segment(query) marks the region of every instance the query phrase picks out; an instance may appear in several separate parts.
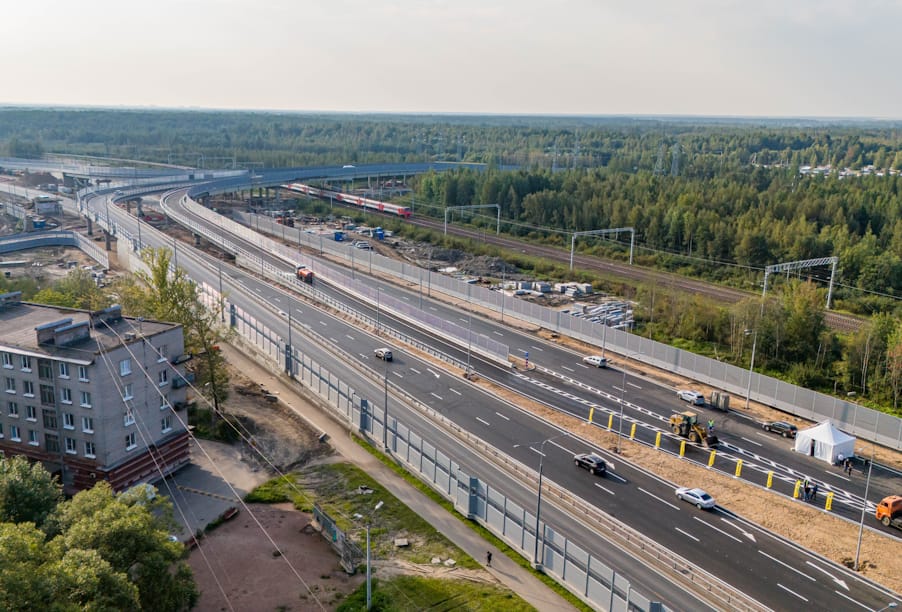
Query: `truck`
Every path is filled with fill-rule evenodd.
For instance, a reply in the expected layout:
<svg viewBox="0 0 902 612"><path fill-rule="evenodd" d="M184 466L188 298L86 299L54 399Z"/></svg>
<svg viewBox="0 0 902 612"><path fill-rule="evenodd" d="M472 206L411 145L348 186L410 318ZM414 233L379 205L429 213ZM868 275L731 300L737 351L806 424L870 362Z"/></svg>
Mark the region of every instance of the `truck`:
<svg viewBox="0 0 902 612"><path fill-rule="evenodd" d="M889 527L891 526L896 528L902 530L902 496L896 495L884 497L876 507L875 518L883 523L883 525Z"/></svg>
<svg viewBox="0 0 902 612"><path fill-rule="evenodd" d="M300 280L309 284L313 283L315 275L313 271L308 268L304 265L299 265L296 270L296 277Z"/></svg>

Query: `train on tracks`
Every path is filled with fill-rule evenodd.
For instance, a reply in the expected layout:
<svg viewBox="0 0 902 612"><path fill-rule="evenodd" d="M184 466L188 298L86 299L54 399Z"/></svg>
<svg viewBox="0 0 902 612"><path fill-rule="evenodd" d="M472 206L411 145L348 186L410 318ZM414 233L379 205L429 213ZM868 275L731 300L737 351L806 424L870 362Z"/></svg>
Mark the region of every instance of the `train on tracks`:
<svg viewBox="0 0 902 612"><path fill-rule="evenodd" d="M343 204L361 208L368 211L384 213L398 216L406 219L410 218L412 213L409 207L394 204L351 194L317 188L301 183L291 183L281 186L285 189L315 197L333 200Z"/></svg>

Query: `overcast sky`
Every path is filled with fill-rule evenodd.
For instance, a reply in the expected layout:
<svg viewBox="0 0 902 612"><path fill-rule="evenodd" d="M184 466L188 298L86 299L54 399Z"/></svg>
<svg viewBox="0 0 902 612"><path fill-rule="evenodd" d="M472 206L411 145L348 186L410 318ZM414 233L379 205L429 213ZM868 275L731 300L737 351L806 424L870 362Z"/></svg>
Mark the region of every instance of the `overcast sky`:
<svg viewBox="0 0 902 612"><path fill-rule="evenodd" d="M664 114L697 115L902 117L902 54L898 48L902 26L902 0L182 0L9 0L0 13L0 103L298 110L525 114Z"/></svg>

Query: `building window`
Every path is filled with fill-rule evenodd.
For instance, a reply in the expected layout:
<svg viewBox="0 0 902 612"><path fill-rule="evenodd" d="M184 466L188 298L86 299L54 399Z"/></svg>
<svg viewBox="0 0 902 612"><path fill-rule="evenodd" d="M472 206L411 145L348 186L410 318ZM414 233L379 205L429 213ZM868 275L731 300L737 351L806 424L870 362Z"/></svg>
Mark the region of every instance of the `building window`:
<svg viewBox="0 0 902 612"><path fill-rule="evenodd" d="M19 418L19 410L17 402L12 402L8 402L8 413L10 417Z"/></svg>
<svg viewBox="0 0 902 612"><path fill-rule="evenodd" d="M13 362L13 358L12 354L3 351L2 356L2 365L4 368L11 369L14 367Z"/></svg>
<svg viewBox="0 0 902 612"><path fill-rule="evenodd" d="M88 370L87 366L78 366L78 377L80 382L89 382Z"/></svg>
<svg viewBox="0 0 902 612"><path fill-rule="evenodd" d="M47 385L40 385L40 391L41 403L44 405L55 406L55 396L54 387Z"/></svg>
<svg viewBox="0 0 902 612"><path fill-rule="evenodd" d="M91 441L85 441L84 446L85 452L85 456L89 458L96 458L96 450L95 443Z"/></svg>
<svg viewBox="0 0 902 612"><path fill-rule="evenodd" d="M60 453L59 436L55 434L45 433L45 447L46 451L56 453Z"/></svg>
<svg viewBox="0 0 902 612"><path fill-rule="evenodd" d="M10 436L11 440L17 442L21 442L20 432L19 427L15 425L10 425Z"/></svg>
<svg viewBox="0 0 902 612"><path fill-rule="evenodd" d="M53 430L58 429L58 419L55 410L42 409L42 416L44 428Z"/></svg>
<svg viewBox="0 0 902 612"><path fill-rule="evenodd" d="M171 431L172 427L171 422L171 416L167 415L161 419L161 429L162 433L166 433Z"/></svg>
<svg viewBox="0 0 902 612"><path fill-rule="evenodd" d="M58 362L59 372L59 378L69 379L69 364L64 362Z"/></svg>
<svg viewBox="0 0 902 612"><path fill-rule="evenodd" d="M134 432L128 434L125 438L126 450L129 451L136 448L136 436Z"/></svg>
<svg viewBox="0 0 902 612"><path fill-rule="evenodd" d="M91 408L91 393L86 391L81 391L81 397L80 406L87 408Z"/></svg>
<svg viewBox="0 0 902 612"><path fill-rule="evenodd" d="M135 423L135 419L133 411L129 409L125 411L124 418L124 426L127 427Z"/></svg>
<svg viewBox="0 0 902 612"><path fill-rule="evenodd" d="M168 399L166 395L162 395L161 397L160 410L166 410L170 408L170 403L169 405Z"/></svg>
<svg viewBox="0 0 902 612"><path fill-rule="evenodd" d="M33 422L36 422L36 411L34 406L28 405L26 408L26 419Z"/></svg>
<svg viewBox="0 0 902 612"><path fill-rule="evenodd" d="M91 434L94 433L93 424L93 417L82 417L82 432Z"/></svg>
<svg viewBox="0 0 902 612"><path fill-rule="evenodd" d="M133 394L133 384L130 383L123 386L123 400L127 401L128 400L133 399L134 395Z"/></svg>
<svg viewBox="0 0 902 612"><path fill-rule="evenodd" d="M27 372L31 372L32 358L26 355L21 355L21 370Z"/></svg>
<svg viewBox="0 0 902 612"><path fill-rule="evenodd" d="M34 446L38 446L39 444L38 439L38 435L37 431L33 430L28 430L29 438L28 444Z"/></svg>
<svg viewBox="0 0 902 612"><path fill-rule="evenodd" d="M74 430L75 426L74 425L74 415L71 413L63 413L63 426L65 429Z"/></svg>
<svg viewBox="0 0 902 612"><path fill-rule="evenodd" d="M159 386L165 386L168 382L168 370L164 369L165 370L160 371L158 376L158 380Z"/></svg>
<svg viewBox="0 0 902 612"><path fill-rule="evenodd" d="M4 437L4 433L3 424L4 423L0 422L0 439L3 439Z"/></svg>
<svg viewBox="0 0 902 612"><path fill-rule="evenodd" d="M5 383L5 389L7 393L14 394L16 393L16 381L14 378L6 377Z"/></svg>
<svg viewBox="0 0 902 612"><path fill-rule="evenodd" d="M60 388L61 398L61 403L66 404L72 404L72 398L70 389L66 387Z"/></svg>
<svg viewBox="0 0 902 612"><path fill-rule="evenodd" d="M168 356L168 348L165 344L160 346L158 351L159 355L158 362L163 362L167 360Z"/></svg>
<svg viewBox="0 0 902 612"><path fill-rule="evenodd" d="M120 376L124 376L132 374L131 363L131 359L126 359L119 362Z"/></svg>
<svg viewBox="0 0 902 612"><path fill-rule="evenodd" d="M28 380L23 381L23 394L27 397L34 397L34 386L33 382Z"/></svg>
<svg viewBox="0 0 902 612"><path fill-rule="evenodd" d="M49 380L53 380L52 366L52 362L48 360L44 359L38 359L38 371L39 379Z"/></svg>
<svg viewBox="0 0 902 612"><path fill-rule="evenodd" d="M73 454L77 454L77 444L75 439L66 437L65 442L66 453Z"/></svg>

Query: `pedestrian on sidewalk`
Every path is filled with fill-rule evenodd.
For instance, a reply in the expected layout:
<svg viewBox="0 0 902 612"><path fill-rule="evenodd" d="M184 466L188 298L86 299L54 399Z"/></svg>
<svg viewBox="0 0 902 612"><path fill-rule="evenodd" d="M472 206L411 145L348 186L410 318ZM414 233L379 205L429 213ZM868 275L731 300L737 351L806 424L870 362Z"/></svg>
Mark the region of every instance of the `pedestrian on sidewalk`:
<svg viewBox="0 0 902 612"><path fill-rule="evenodd" d="M487 551L486 555L487 563L486 562L487 567L491 568L492 557L492 553L491 551Z"/></svg>

